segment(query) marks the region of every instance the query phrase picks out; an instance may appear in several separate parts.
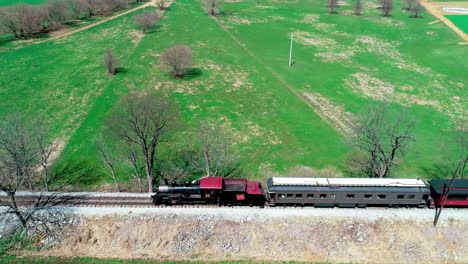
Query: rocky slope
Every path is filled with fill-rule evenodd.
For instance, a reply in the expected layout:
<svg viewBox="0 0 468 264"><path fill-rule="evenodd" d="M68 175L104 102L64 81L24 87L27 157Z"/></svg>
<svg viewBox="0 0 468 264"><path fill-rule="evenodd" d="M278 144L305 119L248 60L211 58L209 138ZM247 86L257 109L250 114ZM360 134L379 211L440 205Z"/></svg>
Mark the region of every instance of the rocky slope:
<svg viewBox="0 0 468 264"><path fill-rule="evenodd" d="M468 263L468 210L447 210L436 228L432 224L433 210L425 209L309 209L207 208L186 209L188 208L94 209L79 208L75 213L77 217L60 245L43 253L47 255L64 256L84 256L114 258L142 258L202 260L239 259L320 261L370 263Z"/></svg>

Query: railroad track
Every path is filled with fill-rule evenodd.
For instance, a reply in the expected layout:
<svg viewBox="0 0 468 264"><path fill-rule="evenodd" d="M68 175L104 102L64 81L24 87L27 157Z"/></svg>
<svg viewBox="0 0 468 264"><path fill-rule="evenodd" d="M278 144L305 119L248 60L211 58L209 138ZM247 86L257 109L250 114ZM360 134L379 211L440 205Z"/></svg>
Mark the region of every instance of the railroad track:
<svg viewBox="0 0 468 264"><path fill-rule="evenodd" d="M94 207L142 207L149 207L154 205L151 198L151 194L131 193L106 193L84 192L65 192L61 193L53 192L18 192L15 197L18 206L30 206L36 204L54 204L62 206ZM0 206L8 206L11 202L9 198L5 193L0 193Z"/></svg>
<svg viewBox="0 0 468 264"><path fill-rule="evenodd" d="M153 204L151 196L151 193L109 193L87 192L17 192L15 198L18 206L30 206L36 204L46 203L51 204L55 203L60 206L73 207L110 207L133 208L221 208L249 207L250 206L215 205L217 204L188 204L158 205ZM312 206L292 206L294 205L288 206L279 205L271 207L267 205L263 206L266 208L277 210L292 208L299 209L304 209L315 208ZM0 192L0 206L9 206L11 202L8 196L4 192ZM374 210L391 210L395 208L381 207L368 207ZM250 207L260 208L259 206L252 206Z"/></svg>

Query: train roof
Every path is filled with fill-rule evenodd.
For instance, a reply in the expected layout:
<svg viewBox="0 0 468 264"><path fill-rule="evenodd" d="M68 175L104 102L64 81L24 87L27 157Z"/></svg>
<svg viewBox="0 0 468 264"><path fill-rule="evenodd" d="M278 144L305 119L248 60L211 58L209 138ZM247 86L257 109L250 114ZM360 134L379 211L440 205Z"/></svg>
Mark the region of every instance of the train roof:
<svg viewBox="0 0 468 264"><path fill-rule="evenodd" d="M468 195L468 179L455 179L454 181L453 188L450 192L449 195ZM444 194L447 190L447 189L450 185L450 179L437 179L429 181L431 188L432 189L438 194Z"/></svg>
<svg viewBox="0 0 468 264"><path fill-rule="evenodd" d="M271 186L343 186L341 187L350 186L362 186L385 187L427 187L427 184L423 180L419 179L411 179L389 178L323 178L311 177L307 178L285 177L274 177L269 179L268 180L268 185Z"/></svg>

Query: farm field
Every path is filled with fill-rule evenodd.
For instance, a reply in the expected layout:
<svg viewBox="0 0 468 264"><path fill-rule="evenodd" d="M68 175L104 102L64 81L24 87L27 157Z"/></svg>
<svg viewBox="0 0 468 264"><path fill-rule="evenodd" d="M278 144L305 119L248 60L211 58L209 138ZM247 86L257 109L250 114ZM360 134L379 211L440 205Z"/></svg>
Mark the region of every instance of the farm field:
<svg viewBox="0 0 468 264"><path fill-rule="evenodd" d="M447 19L448 19L453 23L460 29L465 33L467 33L468 35L468 15L446 15Z"/></svg>
<svg viewBox="0 0 468 264"><path fill-rule="evenodd" d="M9 65L0 74L0 113L4 116L20 111L30 116L44 115L53 125L53 133L63 148L60 161L99 166L95 142L104 131L104 120L122 96L132 92L158 92L166 95L179 106L185 127L176 133L177 143L164 143L161 155L171 155L169 150L183 144L188 135L194 134L199 122L207 119L222 120L233 132L235 139L234 149L238 151L242 165L250 176L261 178L266 169L283 173L296 166L305 166L318 169L333 168L343 170L345 158L353 149L347 139L354 117L371 105L384 102L395 114L403 107L409 117L417 121L415 132L416 140L396 176L425 177L426 170L443 159L440 148L453 132L454 123L467 114L467 98L466 93L468 62L465 57L467 46L457 44L462 40L442 23L429 24L435 18L426 13L419 19L412 19L397 6L392 17L384 18L377 13L376 6L368 3L362 16L347 15L352 9L351 5L340 7L339 11L346 14L328 15L321 1L299 0L295 1L277 0L226 2L224 15L213 18L206 15L199 1L176 0L166 12L155 31L142 35L132 23L135 12L81 32L60 39L15 49L0 47L2 64ZM158 67L158 53L175 44L190 45L194 52L196 74L182 80L173 80ZM110 46L121 59L124 71L114 77L107 76L102 65L103 52ZM289 34L294 33L293 66L288 68ZM95 182L108 181L107 176L101 175Z"/></svg>

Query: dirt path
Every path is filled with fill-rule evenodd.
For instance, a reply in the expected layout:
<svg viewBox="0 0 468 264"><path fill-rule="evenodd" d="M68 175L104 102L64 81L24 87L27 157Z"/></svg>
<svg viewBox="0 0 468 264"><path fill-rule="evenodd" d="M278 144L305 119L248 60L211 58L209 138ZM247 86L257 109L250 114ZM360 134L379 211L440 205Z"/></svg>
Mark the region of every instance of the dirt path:
<svg viewBox="0 0 468 264"><path fill-rule="evenodd" d="M468 42L468 35L463 32L442 14L443 13L426 0L420 0L420 2L424 7L424 8L441 21L443 22L452 30L467 42Z"/></svg>
<svg viewBox="0 0 468 264"><path fill-rule="evenodd" d="M47 38L47 39L31 43L32 44L37 44L54 40L68 36L88 29L99 25L105 23L109 21L128 14L143 8L150 6L156 6L156 4L154 1L150 1L146 3L137 7L118 14L112 16L92 24L73 30L64 32L55 36Z"/></svg>

